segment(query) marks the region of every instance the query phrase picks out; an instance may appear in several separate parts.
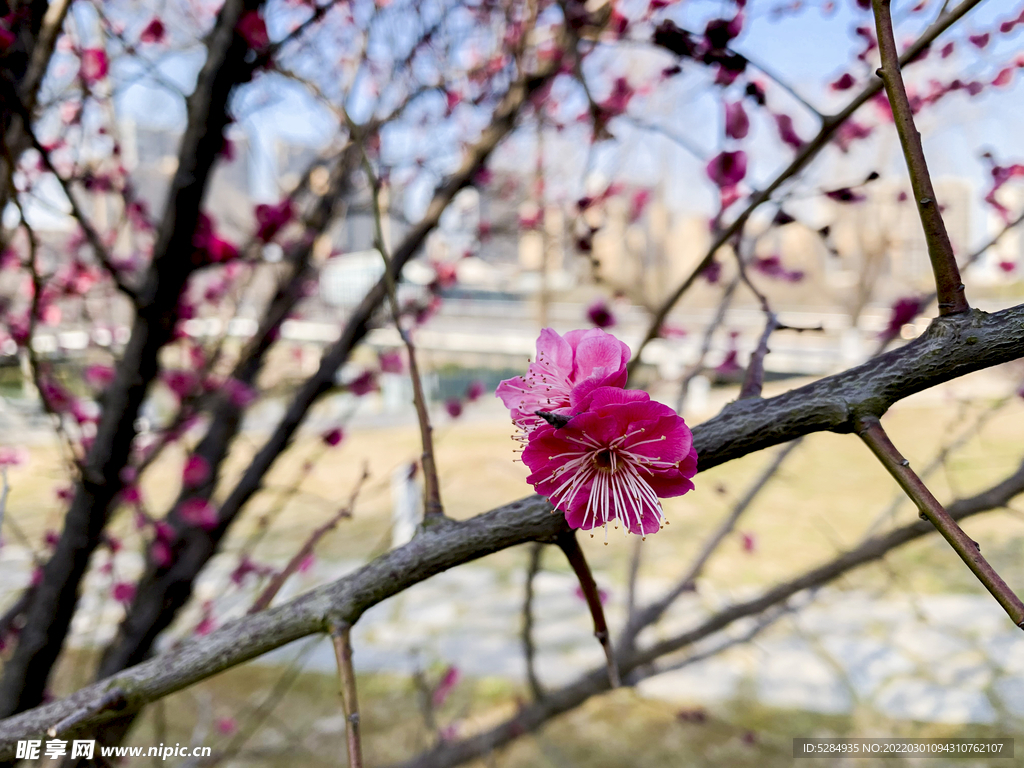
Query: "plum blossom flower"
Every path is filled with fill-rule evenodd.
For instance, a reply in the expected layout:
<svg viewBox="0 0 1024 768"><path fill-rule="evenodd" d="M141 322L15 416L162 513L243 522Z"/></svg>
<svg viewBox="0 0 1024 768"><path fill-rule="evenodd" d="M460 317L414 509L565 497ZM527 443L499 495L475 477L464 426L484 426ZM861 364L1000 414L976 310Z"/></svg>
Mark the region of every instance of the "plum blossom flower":
<svg viewBox="0 0 1024 768"><path fill-rule="evenodd" d="M697 472L697 455L689 428L671 408L651 400L646 392L605 386L593 389L562 428L547 424L537 428L531 435L522 457L532 474L526 479L558 509L564 513L570 526L587 530L600 526L621 522L626 530L643 536L659 531L665 518L659 498L679 496L694 489L691 479Z"/></svg>
<svg viewBox="0 0 1024 768"><path fill-rule="evenodd" d="M725 104L725 132L728 137L739 140L744 138L748 135L750 123L749 118L745 110L741 101Z"/></svg>
<svg viewBox="0 0 1024 768"><path fill-rule="evenodd" d="M210 477L210 466L208 461L204 457L194 454L188 458L183 470L183 482L186 487L192 488L203 484Z"/></svg>
<svg viewBox="0 0 1024 768"><path fill-rule="evenodd" d="M718 186L724 189L735 188L745 177L747 169L747 155L743 150L732 152L722 152L717 155L708 163L706 170L708 177Z"/></svg>
<svg viewBox="0 0 1024 768"><path fill-rule="evenodd" d="M402 374L404 370L404 362L401 353L396 350L381 352L378 354L379 364L382 372Z"/></svg>
<svg viewBox="0 0 1024 768"><path fill-rule="evenodd" d="M101 80L107 75L109 68L108 58L105 50L101 48L88 48L82 50L81 55L80 75L85 83L90 86Z"/></svg>
<svg viewBox="0 0 1024 768"><path fill-rule="evenodd" d="M179 513L183 521L190 525L197 526L206 530L211 530L217 527L218 523L217 509L207 500L200 497L193 497L183 501L179 508Z"/></svg>
<svg viewBox="0 0 1024 768"><path fill-rule="evenodd" d="M465 393L465 397L468 401L473 402L479 399L486 392L486 386L481 380L475 380L468 385Z"/></svg>
<svg viewBox="0 0 1024 768"><path fill-rule="evenodd" d="M159 17L154 17L142 31L139 38L140 42L145 43L162 43L166 34L166 28L162 21Z"/></svg>
<svg viewBox="0 0 1024 768"><path fill-rule="evenodd" d="M257 221L257 238L264 242L268 242L276 235L278 231L290 222L294 216L294 210L290 199L287 198L277 205L260 204L255 207L255 217Z"/></svg>
<svg viewBox="0 0 1024 768"><path fill-rule="evenodd" d="M259 50L269 45L269 38L267 28L264 20L257 11L249 11L240 18L237 25L236 30L254 50Z"/></svg>
<svg viewBox="0 0 1024 768"><path fill-rule="evenodd" d="M457 667L450 665L445 671L437 685L433 691L431 698L433 707L438 708L442 706L459 681L461 676L460 671Z"/></svg>
<svg viewBox="0 0 1024 768"><path fill-rule="evenodd" d="M352 394L360 397L377 390L379 386L377 382L376 373L370 370L365 370L345 385Z"/></svg>
<svg viewBox="0 0 1024 768"><path fill-rule="evenodd" d="M564 338L550 328L542 330L537 342L537 358L529 366L526 374L500 382L495 393L510 410L513 422L526 433L545 423L542 417L535 415L539 411L565 414L591 391L602 386L623 387L627 379L626 364L630 356L629 348L613 336L599 329L569 331Z"/></svg>
<svg viewBox="0 0 1024 768"><path fill-rule="evenodd" d="M340 444L344 437L343 429L335 427L325 432L320 436L325 445L330 447L334 447Z"/></svg>
<svg viewBox="0 0 1024 768"><path fill-rule="evenodd" d="M604 300L599 298L587 308L587 318L596 328L606 328L614 326L616 321L614 314L608 305Z"/></svg>
<svg viewBox="0 0 1024 768"><path fill-rule="evenodd" d="M892 306L890 317L885 331L881 335L882 338L893 336L906 324L912 321L921 310L921 299L917 297L909 296L899 298Z"/></svg>
<svg viewBox="0 0 1024 768"><path fill-rule="evenodd" d="M123 581L115 584L112 590L112 596L118 603L127 604L133 600L135 593L135 587L132 583Z"/></svg>
<svg viewBox="0 0 1024 768"><path fill-rule="evenodd" d="M796 132L794 127L792 118L788 115L784 114L776 114L775 119L780 137L784 143L793 148L798 149L803 145L803 141Z"/></svg>

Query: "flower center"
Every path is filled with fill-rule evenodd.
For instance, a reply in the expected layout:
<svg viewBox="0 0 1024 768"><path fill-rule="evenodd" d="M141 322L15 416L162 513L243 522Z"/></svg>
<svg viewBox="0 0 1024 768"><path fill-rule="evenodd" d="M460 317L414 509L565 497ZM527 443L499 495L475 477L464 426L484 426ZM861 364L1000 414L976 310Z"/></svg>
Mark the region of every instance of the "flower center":
<svg viewBox="0 0 1024 768"><path fill-rule="evenodd" d="M595 454L594 461L598 468L605 470L611 469L612 463L612 451L609 449L604 449Z"/></svg>

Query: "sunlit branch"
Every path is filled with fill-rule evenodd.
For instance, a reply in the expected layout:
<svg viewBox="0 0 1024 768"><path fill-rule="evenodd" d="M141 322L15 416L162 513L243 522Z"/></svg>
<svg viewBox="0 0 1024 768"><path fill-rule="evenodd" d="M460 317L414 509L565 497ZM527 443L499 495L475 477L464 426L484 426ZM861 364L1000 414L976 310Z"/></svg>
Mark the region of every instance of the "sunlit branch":
<svg viewBox="0 0 1024 768"><path fill-rule="evenodd" d="M890 0L872 0L882 67L876 72L884 82L909 172L913 194L924 230L924 234L935 280L940 315L961 313L969 309L954 252L942 216L929 173L920 135L915 126L913 114L901 72L890 12Z"/></svg>
<svg viewBox="0 0 1024 768"><path fill-rule="evenodd" d="M711 262L718 250L732 239L743 227L753 212L772 197L773 193L788 180L797 174L829 143L836 132L857 110L883 89L880 79L867 84L840 112L826 117L818 134L802 146L788 166L784 169L763 189L753 194L750 201L733 222L719 231L704 256L684 281L674 290L653 315L646 334L641 342L634 351L634 356L629 365L631 377L641 360L643 351L650 342L658 337L660 330L672 309ZM913 60L929 47L938 36L979 4L982 0L964 0L951 11L939 16L904 53L900 58L901 64Z"/></svg>
<svg viewBox="0 0 1024 768"><path fill-rule="evenodd" d="M899 452L888 437L877 418L862 419L858 434L921 512L936 528L1007 613L1016 625L1024 629L1024 604L996 572L981 553L979 544L968 537L955 521L937 500Z"/></svg>

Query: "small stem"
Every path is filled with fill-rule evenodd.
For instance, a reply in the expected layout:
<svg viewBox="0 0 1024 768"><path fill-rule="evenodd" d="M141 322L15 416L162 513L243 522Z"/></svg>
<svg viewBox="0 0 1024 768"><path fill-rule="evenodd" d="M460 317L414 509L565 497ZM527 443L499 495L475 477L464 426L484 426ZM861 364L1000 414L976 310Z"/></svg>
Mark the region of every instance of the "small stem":
<svg viewBox="0 0 1024 768"><path fill-rule="evenodd" d="M936 198L929 173L920 135L915 125L913 114L902 76L890 11L890 0L872 0L882 67L876 72L884 84L907 164L914 196L922 223L937 290L940 315L968 312L969 308L955 255Z"/></svg>
<svg viewBox="0 0 1024 768"><path fill-rule="evenodd" d="M697 556L684 575L662 598L639 611L631 612L625 629L619 641L620 645L632 648L640 631L658 621L675 601L683 594L695 589L697 579L712 556L724 540L734 529L739 519L748 509L778 471L790 453L802 443L803 438L797 438L782 447L748 489L744 495L734 506L729 514L706 541Z"/></svg>
<svg viewBox="0 0 1024 768"><path fill-rule="evenodd" d="M350 639L351 625L346 623L333 628L331 633L337 662L340 692L342 699L345 718L348 761L349 768L363 768L359 716L355 676L352 663L352 649Z"/></svg>
<svg viewBox="0 0 1024 768"><path fill-rule="evenodd" d="M405 346L409 363L409 371L423 450L421 460L424 477L424 520L444 516L440 493L430 419L418 366L415 346L408 331L403 328L395 283L395 276L392 272L392 261L383 235L382 214L380 203L380 180L375 173L365 148L365 143L361 141L364 168L372 189L371 199L375 226L375 244L382 257L385 266L384 275L389 302L396 328ZM357 126L350 121L350 127L355 133Z"/></svg>
<svg viewBox="0 0 1024 768"><path fill-rule="evenodd" d="M609 681L611 687L616 688L621 685L619 673L597 585L576 537L575 530L558 535L556 542L566 556L576 575L593 619L595 636L601 644L606 656Z"/></svg>
<svg viewBox="0 0 1024 768"><path fill-rule="evenodd" d="M290 576L296 572L302 564L313 552L316 546L325 535L337 527L341 520L351 518L356 499L362 486L369 476L368 467L364 465L364 470L346 504L330 519L314 531L281 571L273 577L271 581L249 610L249 614L257 613L269 607L274 598Z"/></svg>
<svg viewBox="0 0 1024 768"><path fill-rule="evenodd" d="M535 662L536 650L533 640L533 583L536 575L540 570L544 544L540 542L534 542L530 547L530 557L526 577L523 610L522 640L526 667L527 682L534 700L538 701L543 698L544 692L536 673Z"/></svg>
<svg viewBox="0 0 1024 768"><path fill-rule="evenodd" d="M918 508L922 515L931 522L1003 608L1017 626L1024 629L1024 605L981 554L979 545L968 536L935 498L921 479L910 467L908 462L899 452L889 438L877 418L871 417L860 420L858 434Z"/></svg>

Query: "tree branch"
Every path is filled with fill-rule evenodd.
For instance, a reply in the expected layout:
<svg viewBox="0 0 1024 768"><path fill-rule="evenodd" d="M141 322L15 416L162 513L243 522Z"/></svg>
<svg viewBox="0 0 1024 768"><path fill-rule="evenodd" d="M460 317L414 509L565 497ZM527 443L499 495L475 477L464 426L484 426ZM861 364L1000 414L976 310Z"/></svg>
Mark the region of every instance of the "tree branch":
<svg viewBox="0 0 1024 768"><path fill-rule="evenodd" d="M351 626L347 623L332 629L332 637L338 669L339 685L345 718L347 751L349 768L363 768L363 763L360 730L360 724L355 676L352 661L352 649L350 635Z"/></svg>
<svg viewBox="0 0 1024 768"><path fill-rule="evenodd" d="M178 316L178 298L195 265L182 255L190 253L205 185L223 142L222 132L228 120L227 103L234 86L252 76L253 66L244 61L249 46L234 29L249 0L227 0L207 41L208 55L188 105L188 123L179 152L179 165L172 181L166 213L157 233L152 263L138 291L138 310L124 355L118 363L115 378L104 394L102 411L93 445L89 452L54 555L45 566L17 646L0 679L0 715L9 715L40 702L51 670L60 651L76 607L79 586L109 516L111 505L124 484L119 474L126 464L135 435L135 421L149 385L159 372L158 354L173 334Z"/></svg>
<svg viewBox="0 0 1024 768"><path fill-rule="evenodd" d="M982 555L978 543L969 538L937 500L892 443L877 418L872 417L862 420L858 434L921 512L935 527L1007 613L1017 626L1024 629L1024 604L1003 580Z"/></svg>
<svg viewBox="0 0 1024 768"><path fill-rule="evenodd" d="M529 548L529 562L526 574L522 615L522 631L521 635L526 669L527 683L534 701L540 700L544 693L536 672L535 658L536 650L533 638L533 585L536 575L540 570L544 544L535 541Z"/></svg>
<svg viewBox="0 0 1024 768"><path fill-rule="evenodd" d="M560 534L555 541L567 558L576 575L593 620L595 636L601 645L606 657L609 683L612 688L620 687L620 678L603 609L600 593L584 554L576 537L575 530Z"/></svg>
<svg viewBox="0 0 1024 768"><path fill-rule="evenodd" d="M751 600L724 608L693 629L640 651L620 647L617 656L620 670L631 683L661 670L651 666L660 658L693 645L745 617L760 615L784 603L791 597L805 590L819 587L862 565L881 559L892 550L935 531L927 521L916 521L883 535L869 538L857 547L824 564L774 588ZM604 668L597 668L583 675L576 681L548 694L544 700L522 708L510 719L484 732L460 741L441 745L393 768L450 768L494 751L527 733L537 730L551 719L580 705L592 696L602 693L609 688ZM1024 462L1012 476L976 496L949 504L949 513L956 520L1003 506L1013 497L1024 492Z"/></svg>
<svg viewBox="0 0 1024 768"><path fill-rule="evenodd" d="M511 546L532 541L553 542L558 534L567 530L563 515L549 515L550 505L540 497L529 497L463 522L443 520L423 529L410 544L381 556L346 578L313 590L291 602L225 625L206 637L184 642L177 648L62 699L0 722L0 760L13 753L16 739L34 735L117 684L127 692L130 711L305 635L329 631L331 623L354 623L365 609L439 572ZM925 334L909 344L855 368L773 398L737 402L693 430L701 471L746 454L817 431L852 432L857 418L882 414L893 402L953 378L1024 356L1024 305L990 315L979 311L936 319ZM707 634L817 583L882 555L870 547L890 547L927 533L928 523L880 538L799 579L779 587L760 599L742 604L701 630ZM543 711L564 711L565 693L545 696ZM82 730L93 728L113 715L101 713L82 722ZM623 675L635 666L621 649L616 657ZM666 653L689 644L689 635L668 642ZM607 669L601 668L597 691L607 687ZM948 511L955 518L963 508L953 504ZM1014 481L1024 486L1024 466ZM643 651L638 658L642 664L651 651ZM893 536L907 536L890 546ZM986 499L996 498L997 488Z"/></svg>
<svg viewBox="0 0 1024 768"><path fill-rule="evenodd" d="M762 190L754 194L747 206L734 221L718 233L705 255L690 274L660 306L654 314L645 337L634 352L634 356L629 365L630 375L634 373L641 360L643 350L659 333L673 307L689 289L697 278L710 263L719 249L744 227L746 222L754 211L771 198L772 194L788 180L802 170L829 142L837 130L862 106L883 89L882 82L878 80L870 83L837 114L826 117L818 134L802 146L788 166L784 169ZM900 58L901 64L914 60L937 39L939 35L979 4L982 0L964 0L951 11L938 17L904 53Z"/></svg>
<svg viewBox="0 0 1024 768"><path fill-rule="evenodd" d="M936 198L929 173L920 135L915 126L913 114L901 73L901 67L895 40L890 11L890 0L872 0L880 55L882 64L877 73L884 83L908 169L915 201L922 224L936 285L940 315L962 313L969 309L956 258Z"/></svg>

